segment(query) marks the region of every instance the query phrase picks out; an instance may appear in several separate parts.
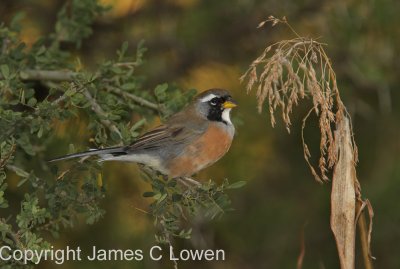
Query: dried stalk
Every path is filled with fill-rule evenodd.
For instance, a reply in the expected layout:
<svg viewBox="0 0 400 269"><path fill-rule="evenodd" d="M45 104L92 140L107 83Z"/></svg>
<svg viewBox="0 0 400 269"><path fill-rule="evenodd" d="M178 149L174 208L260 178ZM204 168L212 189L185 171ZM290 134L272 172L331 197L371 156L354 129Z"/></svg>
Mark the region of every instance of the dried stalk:
<svg viewBox="0 0 400 269"><path fill-rule="evenodd" d="M357 204L357 210L360 214L357 222L359 230L361 247L362 247L362 255L365 269L374 269L372 261L376 258L372 256L370 248L371 235L372 227L372 217L370 214L370 226L368 229L367 224L367 223L363 209L365 203L361 202L363 201L358 201ZM367 205L369 210L372 210L372 207L369 206L371 205ZM368 204L368 200L366 203Z"/></svg>
<svg viewBox="0 0 400 269"><path fill-rule="evenodd" d="M338 160L335 165L332 182L331 205L331 228L335 237L342 269L354 269L355 251L355 231L356 227L355 223L356 217L356 176L353 155L353 151L351 139L351 134L349 121L347 118L341 122L335 134L335 138L338 144Z"/></svg>
<svg viewBox="0 0 400 269"><path fill-rule="evenodd" d="M247 93L256 87L259 113L267 102L272 126L276 124L275 115L276 111L280 108L282 120L290 133L292 108L303 98L311 98L312 106L303 120L302 135L304 157L313 175L318 182L328 181L327 173L333 169L333 177L331 201L331 226L336 240L342 269L350 269L354 268L356 225L358 218L356 214L356 202L363 205L358 212L361 214L363 207L367 206L370 219L370 223L367 234L364 224L361 236L361 241L364 254L367 249L369 265L372 269L370 247L373 211L368 200L362 201L360 185L356 176L355 166L358 161L358 152L353 133L350 117L341 99L339 90L337 86L335 73L332 67L331 62L324 49L325 44L312 39L299 36L293 29L285 18L281 19L271 16L266 20L260 23L259 28L267 22L272 22L273 26L280 23L290 28L296 37L292 39L280 41L267 47L261 55L250 64L249 68L241 78L241 81L247 80ZM319 174L310 161L311 154L305 141L304 132L307 120L313 112L318 118L321 137L320 143Z"/></svg>

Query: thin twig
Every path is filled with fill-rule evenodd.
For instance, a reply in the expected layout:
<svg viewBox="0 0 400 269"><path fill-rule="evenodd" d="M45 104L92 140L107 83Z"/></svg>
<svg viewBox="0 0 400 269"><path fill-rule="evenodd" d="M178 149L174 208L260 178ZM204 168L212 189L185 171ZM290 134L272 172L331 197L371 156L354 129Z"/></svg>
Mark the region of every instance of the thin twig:
<svg viewBox="0 0 400 269"><path fill-rule="evenodd" d="M119 63L114 63L113 66L120 67L133 67L138 66L140 65L136 62L117 62Z"/></svg>
<svg viewBox="0 0 400 269"><path fill-rule="evenodd" d="M66 99L66 98L70 96L67 96L64 92L64 94L57 98L56 100L52 101L53 106L54 105L57 105ZM87 82L86 82L81 85L80 86L76 91L75 93L79 93L85 90L87 85L88 85L94 81L89 81ZM78 86L74 84L73 87ZM56 87L55 85L52 86Z"/></svg>
<svg viewBox="0 0 400 269"><path fill-rule="evenodd" d="M68 70L38 70L28 69L20 72L19 76L23 80L33 80L54 81L58 82L65 81L73 81L78 74L79 73ZM158 112L164 112L162 108L157 104L151 102L143 98L138 96L131 93L125 92L122 90L111 86L107 86L106 89L116 94L130 99L138 104L149 108ZM57 104L64 100L67 96L62 96L53 102ZM125 66L133 63L116 63L115 66ZM0 74L0 79L2 78Z"/></svg>
<svg viewBox="0 0 400 269"><path fill-rule="evenodd" d="M119 130L110 120L106 119L107 117L107 115L101 107L92 96L88 90L84 90L83 93L84 95L88 100L91 105L92 109L99 117L100 122L105 126L111 131L117 133L121 138L122 136Z"/></svg>
<svg viewBox="0 0 400 269"><path fill-rule="evenodd" d="M143 106L145 106L158 112L162 112L162 110L158 105L147 100L141 97L134 95L134 94L123 91L120 89L113 87L109 86L105 88L107 89L107 90L123 97L128 98L139 104Z"/></svg>
<svg viewBox="0 0 400 269"><path fill-rule="evenodd" d="M10 230L11 231L7 231L6 233L9 237L16 245L18 248L25 249L25 247L23 243L21 242L19 234L14 232ZM8 225L5 219L0 218L0 222L4 227L4 225Z"/></svg>
<svg viewBox="0 0 400 269"><path fill-rule="evenodd" d="M40 80L59 81L73 81L75 76L76 77L78 73L67 70L37 70L27 69L29 70L25 70L21 71L19 75L22 80Z"/></svg>
<svg viewBox="0 0 400 269"><path fill-rule="evenodd" d="M8 152L4 158L0 159L0 169L4 167L7 163L8 161L14 153L16 149L16 144L12 144L10 151Z"/></svg>
<svg viewBox="0 0 400 269"><path fill-rule="evenodd" d="M1 50L1 54L6 54L8 47L9 43L10 45L10 40L9 38L5 38L3 41L2 47Z"/></svg>

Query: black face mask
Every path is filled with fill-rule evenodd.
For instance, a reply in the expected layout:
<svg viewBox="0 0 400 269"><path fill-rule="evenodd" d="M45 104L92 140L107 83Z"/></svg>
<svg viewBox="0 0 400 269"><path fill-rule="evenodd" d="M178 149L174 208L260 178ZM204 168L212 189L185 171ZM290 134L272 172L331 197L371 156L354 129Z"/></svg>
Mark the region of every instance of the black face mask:
<svg viewBox="0 0 400 269"><path fill-rule="evenodd" d="M208 102L209 106L209 109L207 117L209 121L218 121L227 124L222 118L222 113L224 109L223 106L224 102L229 98L227 97L215 97Z"/></svg>

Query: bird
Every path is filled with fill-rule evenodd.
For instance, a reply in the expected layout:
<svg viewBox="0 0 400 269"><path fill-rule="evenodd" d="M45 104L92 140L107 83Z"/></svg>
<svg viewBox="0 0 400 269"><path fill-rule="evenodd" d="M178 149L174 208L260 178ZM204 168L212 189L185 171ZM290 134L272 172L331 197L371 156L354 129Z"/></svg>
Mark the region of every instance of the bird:
<svg viewBox="0 0 400 269"><path fill-rule="evenodd" d="M205 91L196 96L191 103L182 110L173 115L164 123L145 133L129 145L98 149L67 155L50 160L52 162L88 156L98 156L100 161L122 161L138 163L149 167L171 178L184 178L190 177L205 168L215 163L227 153L231 145L235 132L235 128L230 117L231 110L237 106L228 90L218 88L214 88Z"/></svg>

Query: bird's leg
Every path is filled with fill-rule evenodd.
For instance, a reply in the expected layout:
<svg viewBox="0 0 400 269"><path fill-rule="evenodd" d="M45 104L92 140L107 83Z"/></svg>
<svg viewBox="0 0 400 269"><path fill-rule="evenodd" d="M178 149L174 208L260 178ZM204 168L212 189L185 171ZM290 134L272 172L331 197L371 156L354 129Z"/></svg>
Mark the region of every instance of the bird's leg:
<svg viewBox="0 0 400 269"><path fill-rule="evenodd" d="M185 187L189 189L191 186L181 177L180 177L178 182L180 183Z"/></svg>
<svg viewBox="0 0 400 269"><path fill-rule="evenodd" d="M183 183L184 182L189 183L192 186L194 186L198 187L202 185L197 181L189 177L181 177ZM183 184L187 185L185 183Z"/></svg>
<svg viewBox="0 0 400 269"><path fill-rule="evenodd" d="M153 179L158 177L157 171L148 166L142 164L138 164L138 165L141 169L141 171L145 174L148 179L153 180Z"/></svg>

